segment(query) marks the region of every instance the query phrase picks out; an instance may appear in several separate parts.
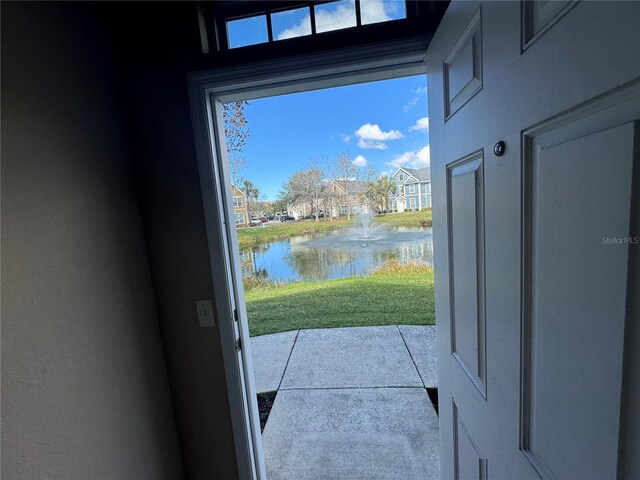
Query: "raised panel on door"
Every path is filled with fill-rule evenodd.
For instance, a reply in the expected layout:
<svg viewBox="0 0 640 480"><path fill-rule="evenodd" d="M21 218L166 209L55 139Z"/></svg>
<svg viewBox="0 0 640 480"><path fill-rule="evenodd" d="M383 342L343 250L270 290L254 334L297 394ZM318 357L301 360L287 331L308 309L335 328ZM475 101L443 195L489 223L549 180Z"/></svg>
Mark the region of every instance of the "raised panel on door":
<svg viewBox="0 0 640 480"><path fill-rule="evenodd" d="M454 480L486 480L487 476L487 460L483 455L468 427L461 416L457 406L453 401L452 408L453 412L454 450Z"/></svg>
<svg viewBox="0 0 640 480"><path fill-rule="evenodd" d="M481 19L481 10L478 9L443 63L445 102L445 113L448 118L465 105L482 87L482 42Z"/></svg>
<svg viewBox="0 0 640 480"><path fill-rule="evenodd" d="M449 231L449 276L451 287L451 352L480 392L485 396L485 327L484 304L484 235L483 164L482 152L477 152L448 165Z"/></svg>
<svg viewBox="0 0 640 480"><path fill-rule="evenodd" d="M542 477L562 479L616 478L617 469L627 273L629 228L634 136L634 124L630 123L585 135L578 130L568 136L558 135L554 131L528 139L529 148L525 157L526 193L525 228L528 232L528 267L525 271L525 291L523 348L523 448Z"/></svg>

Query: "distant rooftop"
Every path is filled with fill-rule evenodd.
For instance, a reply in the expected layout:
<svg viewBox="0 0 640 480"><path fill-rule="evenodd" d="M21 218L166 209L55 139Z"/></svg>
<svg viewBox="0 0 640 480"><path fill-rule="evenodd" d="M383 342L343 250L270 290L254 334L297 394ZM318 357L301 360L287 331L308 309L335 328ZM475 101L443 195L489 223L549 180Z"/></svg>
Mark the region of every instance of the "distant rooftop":
<svg viewBox="0 0 640 480"><path fill-rule="evenodd" d="M431 181L430 174L430 167L427 167L419 169L415 169L400 167L405 171L420 181L424 181L429 182Z"/></svg>

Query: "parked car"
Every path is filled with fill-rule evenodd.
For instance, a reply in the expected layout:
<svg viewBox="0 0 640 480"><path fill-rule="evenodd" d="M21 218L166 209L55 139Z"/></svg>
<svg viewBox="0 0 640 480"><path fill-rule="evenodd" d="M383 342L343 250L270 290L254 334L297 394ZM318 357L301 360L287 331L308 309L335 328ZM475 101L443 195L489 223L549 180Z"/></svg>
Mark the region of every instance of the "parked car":
<svg viewBox="0 0 640 480"><path fill-rule="evenodd" d="M249 226L253 227L254 226L260 226L263 224L260 220L256 219L251 219L249 222Z"/></svg>
<svg viewBox="0 0 640 480"><path fill-rule="evenodd" d="M269 221L267 217L263 217L259 218L259 220L261 223L267 223Z"/></svg>
<svg viewBox="0 0 640 480"><path fill-rule="evenodd" d="M280 219L281 222L291 221L295 221L295 218L287 215L283 216Z"/></svg>

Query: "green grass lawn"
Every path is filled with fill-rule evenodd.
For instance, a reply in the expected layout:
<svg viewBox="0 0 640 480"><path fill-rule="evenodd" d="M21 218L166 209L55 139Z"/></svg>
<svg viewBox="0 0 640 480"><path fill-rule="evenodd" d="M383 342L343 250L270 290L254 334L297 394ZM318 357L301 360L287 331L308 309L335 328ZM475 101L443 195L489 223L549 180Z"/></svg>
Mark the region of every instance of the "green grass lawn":
<svg viewBox="0 0 640 480"><path fill-rule="evenodd" d="M411 269L388 269L370 276L315 282L301 282L256 288L246 292L246 303L251 336L273 333L298 329L390 325L431 325L435 323L433 276L433 270L423 267Z"/></svg>
<svg viewBox="0 0 640 480"><path fill-rule="evenodd" d="M392 226L405 226L409 227L426 226L432 226L432 213L431 209L423 210L424 211L413 212L391 213L379 215L375 217L375 222Z"/></svg>

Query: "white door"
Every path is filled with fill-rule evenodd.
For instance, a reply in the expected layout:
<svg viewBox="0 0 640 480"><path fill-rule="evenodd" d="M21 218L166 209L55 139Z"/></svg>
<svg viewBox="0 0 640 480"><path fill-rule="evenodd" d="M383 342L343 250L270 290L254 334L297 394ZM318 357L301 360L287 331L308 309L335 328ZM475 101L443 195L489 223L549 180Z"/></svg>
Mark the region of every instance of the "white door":
<svg viewBox="0 0 640 480"><path fill-rule="evenodd" d="M631 212L637 212L638 204L632 204L632 164L638 177L640 97L640 2L452 2L427 52L435 255L441 449L441 478L570 479L639 478L637 455L625 440L639 427L638 402L624 402L627 387L623 380L623 350L626 326L632 325L624 304L640 292L636 277L628 276L629 255L639 255L630 230Z"/></svg>
<svg viewBox="0 0 640 480"><path fill-rule="evenodd" d="M406 203L406 201L404 197L400 197L402 198L398 198L396 203L397 207L397 212L401 213L405 211Z"/></svg>

